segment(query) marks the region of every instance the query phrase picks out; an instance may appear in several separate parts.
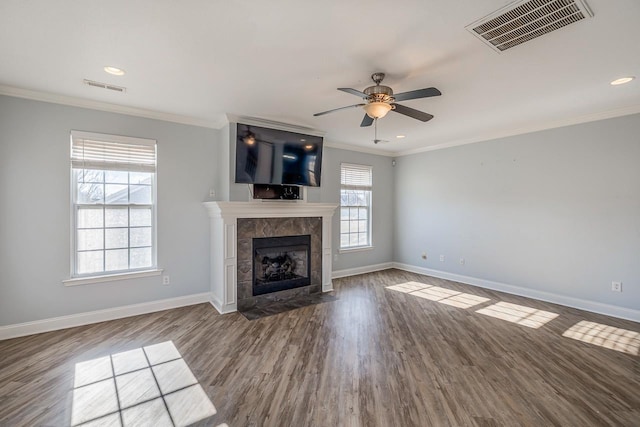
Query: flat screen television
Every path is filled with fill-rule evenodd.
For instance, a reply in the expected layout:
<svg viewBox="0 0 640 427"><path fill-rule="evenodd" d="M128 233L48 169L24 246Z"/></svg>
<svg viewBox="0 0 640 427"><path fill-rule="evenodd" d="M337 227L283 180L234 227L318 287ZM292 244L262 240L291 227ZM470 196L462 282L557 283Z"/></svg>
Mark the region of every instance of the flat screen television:
<svg viewBox="0 0 640 427"><path fill-rule="evenodd" d="M315 136L242 124L237 123L235 183L309 186L320 187L321 176L323 137Z"/></svg>

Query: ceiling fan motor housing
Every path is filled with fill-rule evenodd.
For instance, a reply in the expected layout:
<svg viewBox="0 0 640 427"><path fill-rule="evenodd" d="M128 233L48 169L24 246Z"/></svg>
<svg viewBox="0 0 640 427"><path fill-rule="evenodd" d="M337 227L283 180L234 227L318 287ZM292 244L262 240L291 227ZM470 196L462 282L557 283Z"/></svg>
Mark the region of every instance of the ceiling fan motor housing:
<svg viewBox="0 0 640 427"><path fill-rule="evenodd" d="M371 86L365 89L364 92L367 96L367 101L372 102L384 102L389 103L394 102L393 91L390 87L382 85L374 85L376 86Z"/></svg>

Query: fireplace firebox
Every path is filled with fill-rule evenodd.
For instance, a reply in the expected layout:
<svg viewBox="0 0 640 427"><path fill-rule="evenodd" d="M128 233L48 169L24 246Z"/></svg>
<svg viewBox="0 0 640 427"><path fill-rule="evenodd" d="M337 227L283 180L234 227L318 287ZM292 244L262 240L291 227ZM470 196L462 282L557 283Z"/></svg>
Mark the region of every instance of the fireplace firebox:
<svg viewBox="0 0 640 427"><path fill-rule="evenodd" d="M253 264L252 287L254 296L311 285L311 235L298 235L292 236L253 238Z"/></svg>

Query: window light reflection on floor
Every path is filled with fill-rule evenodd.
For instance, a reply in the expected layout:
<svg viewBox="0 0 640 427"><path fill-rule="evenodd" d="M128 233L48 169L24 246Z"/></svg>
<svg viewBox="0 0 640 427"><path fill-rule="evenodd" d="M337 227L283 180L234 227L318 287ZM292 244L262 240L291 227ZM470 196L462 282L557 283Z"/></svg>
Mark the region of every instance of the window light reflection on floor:
<svg viewBox="0 0 640 427"><path fill-rule="evenodd" d="M188 425L214 415L217 411L171 341L160 343L75 364L75 370L71 417L71 426L112 426L133 425L176 426Z"/></svg>
<svg viewBox="0 0 640 427"><path fill-rule="evenodd" d="M500 302L476 311L478 313L500 319L524 326L536 329L539 328L548 322L558 317L558 313L549 312L525 306L504 302Z"/></svg>
<svg viewBox="0 0 640 427"><path fill-rule="evenodd" d="M581 321L576 324L564 332L563 336L591 344L633 355L638 355L640 351L640 333L611 326L587 321Z"/></svg>
<svg viewBox="0 0 640 427"><path fill-rule="evenodd" d="M405 293L425 299L460 308L469 308L490 300L487 298L439 287L417 282L407 282L405 283L389 286L386 288L388 289Z"/></svg>

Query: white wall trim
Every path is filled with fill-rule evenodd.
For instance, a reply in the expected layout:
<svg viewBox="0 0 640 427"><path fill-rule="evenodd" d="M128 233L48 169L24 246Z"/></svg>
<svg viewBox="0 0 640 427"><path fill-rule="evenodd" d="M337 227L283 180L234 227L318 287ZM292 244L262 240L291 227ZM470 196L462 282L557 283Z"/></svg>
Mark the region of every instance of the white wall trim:
<svg viewBox="0 0 640 427"><path fill-rule="evenodd" d="M215 296L213 292L210 293L209 302L216 310L220 314L225 314L235 312L237 311L237 303L231 304L222 304L220 300Z"/></svg>
<svg viewBox="0 0 640 427"><path fill-rule="evenodd" d="M90 109L133 116L170 122L182 124L217 129L221 129L226 123L226 117L222 116L216 119L203 119L146 109L126 106L100 101L91 100L82 98L8 86L4 85L0 85L0 95L3 95L27 99L70 106Z"/></svg>
<svg viewBox="0 0 640 427"><path fill-rule="evenodd" d="M13 338L79 326L144 314L175 308L203 303L210 302L210 293L203 293L160 300L100 310L52 318L5 326L0 326L0 340Z"/></svg>
<svg viewBox="0 0 640 427"><path fill-rule="evenodd" d="M398 154L395 152L387 151L379 149L360 146L324 140L324 146L327 147L339 149L376 155L390 157L394 157Z"/></svg>
<svg viewBox="0 0 640 427"><path fill-rule="evenodd" d="M640 104L636 104L620 108L573 117L550 121L542 122L524 127L500 130L487 133L469 138L465 138L419 148L391 153L394 156L399 157L463 145L492 140L518 135L541 131L584 123L602 120L629 115L640 113Z"/></svg>
<svg viewBox="0 0 640 427"><path fill-rule="evenodd" d="M573 297L542 291L527 288L479 278L467 276L400 263L394 262L393 267L401 270L435 277L454 281L470 285L517 295L588 311L596 313L633 321L640 322L640 311Z"/></svg>
<svg viewBox="0 0 640 427"><path fill-rule="evenodd" d="M248 125L266 127L272 129L287 131L291 132L323 137L326 132L319 130L304 125L300 125L281 122L261 118L237 115L227 113L226 118L229 123L238 123Z"/></svg>
<svg viewBox="0 0 640 427"><path fill-rule="evenodd" d="M332 277L333 279L374 272L388 269L393 268L393 262L387 262L383 263L352 268L340 270L336 270L332 272Z"/></svg>
<svg viewBox="0 0 640 427"><path fill-rule="evenodd" d="M102 275L96 276L71 278L63 280L62 283L66 286L76 286L90 284L110 282L115 281L128 280L137 278L158 276L162 274L163 269L152 269L148 270L123 273Z"/></svg>

